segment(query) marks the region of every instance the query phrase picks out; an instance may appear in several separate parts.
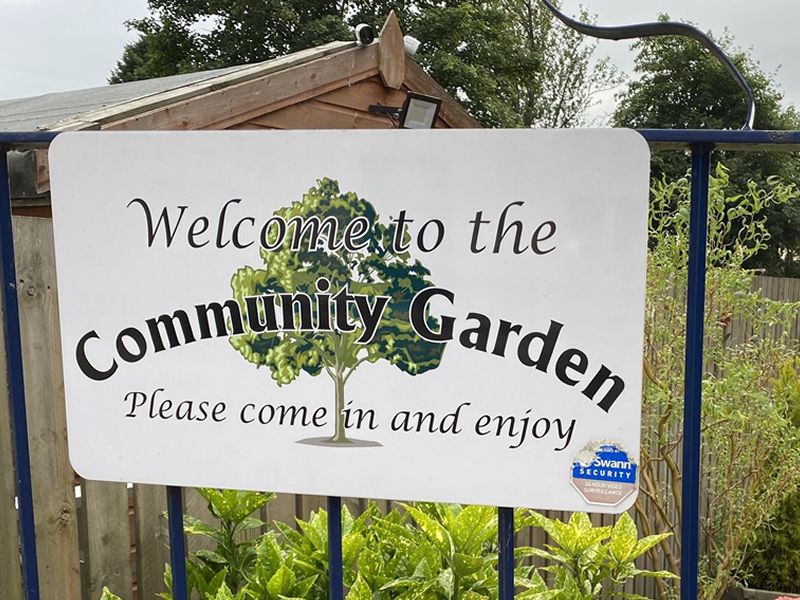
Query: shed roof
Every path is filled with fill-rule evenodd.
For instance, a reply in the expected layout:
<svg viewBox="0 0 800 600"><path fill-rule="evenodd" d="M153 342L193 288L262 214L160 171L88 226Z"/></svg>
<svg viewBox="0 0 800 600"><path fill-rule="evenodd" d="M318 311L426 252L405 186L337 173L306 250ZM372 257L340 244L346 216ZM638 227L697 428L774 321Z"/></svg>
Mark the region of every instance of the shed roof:
<svg viewBox="0 0 800 600"><path fill-rule="evenodd" d="M405 56L403 37L396 15L391 11L375 44L360 48L353 42L333 42L263 62L220 69L11 100L0 100L0 131L11 131L112 129L116 130L223 129L238 125L241 121L304 101L337 88L347 87L377 74L386 90L410 90L442 97L441 119L448 127L480 127L465 109L415 63Z"/></svg>
<svg viewBox="0 0 800 600"><path fill-rule="evenodd" d="M37 96L4 100L0 100L0 131L32 131L44 129L53 124L82 114L104 108L110 108L127 101L182 87L191 83L207 80L244 69L246 64L227 68L191 73L76 90L51 93Z"/></svg>
<svg viewBox="0 0 800 600"><path fill-rule="evenodd" d="M311 61L343 49L354 47L356 43L344 42L335 42L259 63L142 80L77 90L51 93L38 96L5 100L0 100L0 131L29 131L57 129L67 122L85 121L84 117L98 113L110 114L134 101L143 109L147 104L146 100L199 83L230 85L266 73Z"/></svg>

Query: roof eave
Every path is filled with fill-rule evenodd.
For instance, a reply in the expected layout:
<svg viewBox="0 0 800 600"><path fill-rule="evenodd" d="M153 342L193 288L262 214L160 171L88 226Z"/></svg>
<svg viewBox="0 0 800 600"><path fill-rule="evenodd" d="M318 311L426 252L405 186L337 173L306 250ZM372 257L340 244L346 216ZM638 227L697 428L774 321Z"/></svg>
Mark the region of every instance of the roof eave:
<svg viewBox="0 0 800 600"><path fill-rule="evenodd" d="M133 99L102 109L78 115L69 119L46 125L40 129L54 131L73 131L102 129L115 122L168 105L187 100L227 87L265 76L275 72L302 65L309 62L357 47L355 42L344 42L338 41L245 67L240 70L197 82L181 87Z"/></svg>

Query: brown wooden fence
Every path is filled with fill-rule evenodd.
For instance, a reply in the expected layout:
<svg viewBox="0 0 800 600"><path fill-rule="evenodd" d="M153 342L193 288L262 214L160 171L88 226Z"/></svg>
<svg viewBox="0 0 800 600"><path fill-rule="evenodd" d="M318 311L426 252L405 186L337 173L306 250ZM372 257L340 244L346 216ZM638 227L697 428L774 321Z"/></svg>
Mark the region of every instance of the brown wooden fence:
<svg viewBox="0 0 800 600"><path fill-rule="evenodd" d="M51 220L29 217L14 217L23 352L41 593L42 600L97 599L106 585L126 600L152 600L163 588L162 579L163 565L168 561L165 488L159 486L115 484L82 480L72 472L68 459ZM0 600L22 599L13 465L6 380L5 360L0 360ZM292 522L295 516L303 517L325 505L322 497L281 494L263 510L262 519ZM773 299L800 300L800 280L759 278L757 284ZM194 490L186 490L186 512L201 518L209 515L202 499ZM540 546L545 542L541 530L520 532L517 543ZM654 583L647 578L629 590L652 598L656 596ZM364 506L365 500L346 500L355 512ZM614 517L595 515L596 523L611 524ZM199 549L198 539L189 540L189 550ZM794 327L794 335L800 339L800 318ZM566 513L554 513L550 516L566 518ZM4 345L0 327L0 349Z"/></svg>

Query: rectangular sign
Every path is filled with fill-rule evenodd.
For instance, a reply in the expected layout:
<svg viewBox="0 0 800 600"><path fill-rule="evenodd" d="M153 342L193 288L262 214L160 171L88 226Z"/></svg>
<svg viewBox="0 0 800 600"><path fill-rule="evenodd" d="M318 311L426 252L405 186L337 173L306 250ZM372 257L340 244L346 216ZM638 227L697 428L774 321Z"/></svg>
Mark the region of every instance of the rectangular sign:
<svg viewBox="0 0 800 600"><path fill-rule="evenodd" d="M424 131L338 131L63 133L51 145L50 160L70 456L74 469L87 479L558 509L621 513L635 501L638 474L649 152L645 141L632 130L428 130Z"/></svg>

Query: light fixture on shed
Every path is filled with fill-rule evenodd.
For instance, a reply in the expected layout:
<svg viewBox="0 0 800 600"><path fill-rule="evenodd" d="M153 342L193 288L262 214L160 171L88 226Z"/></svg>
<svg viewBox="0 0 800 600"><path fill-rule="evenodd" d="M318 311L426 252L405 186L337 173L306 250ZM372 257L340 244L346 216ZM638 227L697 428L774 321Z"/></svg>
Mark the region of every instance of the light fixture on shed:
<svg viewBox="0 0 800 600"><path fill-rule="evenodd" d="M379 105L369 105L369 112L387 115L397 127L407 129L430 129L434 128L442 100L437 97L408 91L402 107L390 107Z"/></svg>

